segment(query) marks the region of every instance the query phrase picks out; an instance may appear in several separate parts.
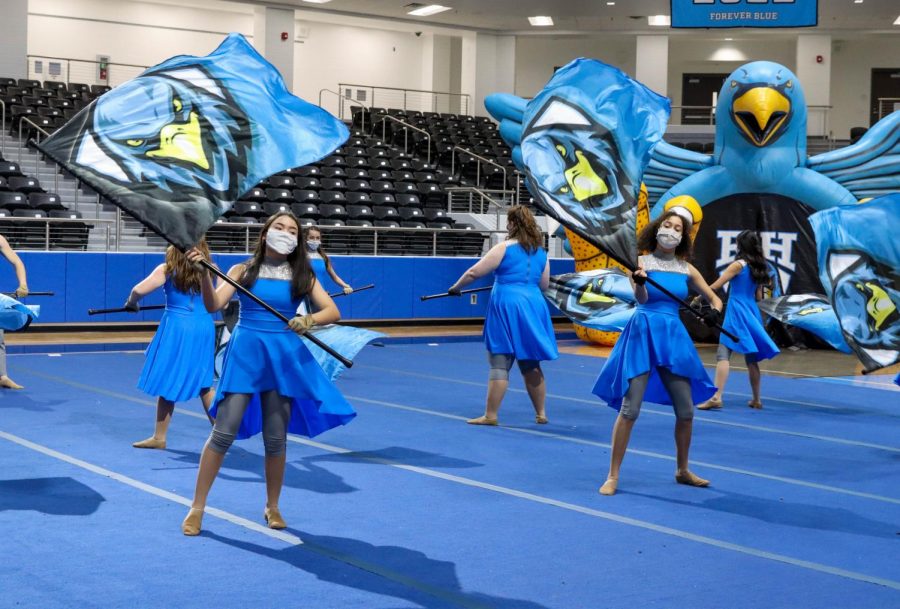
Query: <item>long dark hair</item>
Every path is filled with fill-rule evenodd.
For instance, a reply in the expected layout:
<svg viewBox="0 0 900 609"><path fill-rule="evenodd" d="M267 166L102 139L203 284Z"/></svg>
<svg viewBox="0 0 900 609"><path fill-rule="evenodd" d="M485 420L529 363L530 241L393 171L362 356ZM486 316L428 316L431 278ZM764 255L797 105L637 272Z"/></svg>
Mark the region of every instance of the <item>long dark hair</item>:
<svg viewBox="0 0 900 609"><path fill-rule="evenodd" d="M737 252L736 259L746 261L750 269L752 278L757 285L768 286L771 282L768 263L764 256L759 233L754 230L744 230L736 237Z"/></svg>
<svg viewBox="0 0 900 609"><path fill-rule="evenodd" d="M510 239L516 239L520 246L528 252L531 253L543 247L543 235L532 213L527 207L521 205L517 205L509 208L507 213L508 233Z"/></svg>
<svg viewBox="0 0 900 609"><path fill-rule="evenodd" d="M673 217L677 217L681 220L682 226L682 239L675 249L674 254L677 258L687 261L691 259L692 253L691 226L679 214L670 209L654 220L644 228L638 236L637 245L639 252L646 253L653 253L657 247L657 240L656 235L659 229L665 220Z"/></svg>
<svg viewBox="0 0 900 609"><path fill-rule="evenodd" d="M309 232L314 231L318 232L320 236L320 245L317 252L323 259L326 270L331 270L331 262L329 257L321 244L322 230L317 226L311 226L306 228L303 232L303 236L304 242L309 238ZM305 242L303 247L306 248Z"/></svg>
<svg viewBox="0 0 900 609"><path fill-rule="evenodd" d="M298 242L298 247L286 258L292 269L291 294L293 299L298 300L302 298L312 290L315 280L307 255L305 244L302 248ZM252 256L245 264L245 269L240 282L245 287L250 288L254 285L258 278L260 267L265 258L266 244L265 237L272 224L279 218L287 217L297 224L299 234L300 224L296 216L290 212L282 211L270 216L262 228Z"/></svg>

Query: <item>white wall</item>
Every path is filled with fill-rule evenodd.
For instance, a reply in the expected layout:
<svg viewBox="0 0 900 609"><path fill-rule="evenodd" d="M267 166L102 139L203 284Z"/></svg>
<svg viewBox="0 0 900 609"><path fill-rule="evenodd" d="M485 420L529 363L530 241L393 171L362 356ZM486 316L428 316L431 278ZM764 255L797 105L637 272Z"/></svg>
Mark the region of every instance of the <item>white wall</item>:
<svg viewBox="0 0 900 609"><path fill-rule="evenodd" d="M871 75L872 68L900 68L900 35L885 35L883 36L871 36L867 38L833 42L831 81L832 85L831 102L833 107L829 123L835 138L848 139L850 128L856 126L869 127Z"/></svg>
<svg viewBox="0 0 900 609"><path fill-rule="evenodd" d="M27 16L28 0L3 0L3 16L0 20L0 77L23 78L27 77L24 56L27 46Z"/></svg>
<svg viewBox="0 0 900 609"><path fill-rule="evenodd" d="M523 36L517 38L515 60L515 94L526 97L532 97L551 79L555 67L560 67L579 57L595 58L619 68L632 76L635 71L635 50L636 42L634 36L619 36L596 36Z"/></svg>

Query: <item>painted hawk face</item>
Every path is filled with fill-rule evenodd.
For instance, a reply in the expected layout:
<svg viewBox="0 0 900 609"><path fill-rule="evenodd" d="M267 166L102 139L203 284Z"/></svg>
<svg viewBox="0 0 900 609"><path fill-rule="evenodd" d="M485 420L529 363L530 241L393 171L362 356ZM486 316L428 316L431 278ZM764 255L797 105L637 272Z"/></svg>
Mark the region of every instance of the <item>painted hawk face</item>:
<svg viewBox="0 0 900 609"><path fill-rule="evenodd" d="M896 270L873 259L865 253L857 251L830 251L827 260L827 270L833 286L833 303L847 341L858 346L858 350L880 367L891 365L900 359L900 286L900 275Z"/></svg>
<svg viewBox="0 0 900 609"><path fill-rule="evenodd" d="M604 232L612 232L634 218L634 184L625 170L612 132L593 118L582 108L560 97L552 97L544 106L525 129L523 137L523 154L527 155L529 180L539 191L542 201L564 219L573 219L578 226L588 227L603 223L608 227Z"/></svg>
<svg viewBox="0 0 900 609"><path fill-rule="evenodd" d="M163 200L175 201L203 195L213 200L231 201L239 196L240 180L247 170L247 160L252 140L249 124L242 110L231 97L208 73L198 66L145 74L117 88L115 96L99 97L79 144L76 161L109 180L123 184L141 183L144 190Z"/></svg>
<svg viewBox="0 0 900 609"><path fill-rule="evenodd" d="M620 329L631 315L635 306L633 302L633 290L627 277L618 269L594 269L596 270L561 275L552 277L549 293L553 296L551 300L570 318L584 325L600 329Z"/></svg>

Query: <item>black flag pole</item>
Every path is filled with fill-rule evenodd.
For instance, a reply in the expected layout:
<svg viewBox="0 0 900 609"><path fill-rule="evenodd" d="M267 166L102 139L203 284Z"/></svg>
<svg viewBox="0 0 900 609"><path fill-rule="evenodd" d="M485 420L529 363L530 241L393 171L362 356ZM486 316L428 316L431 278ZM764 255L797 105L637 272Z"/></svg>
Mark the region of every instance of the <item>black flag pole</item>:
<svg viewBox="0 0 900 609"><path fill-rule="evenodd" d="M342 291L329 294L330 298L334 298L351 295L359 292L375 288L375 284L369 284L357 288L353 288L353 291L349 294L345 293Z"/></svg>
<svg viewBox="0 0 900 609"><path fill-rule="evenodd" d="M26 298L30 296L54 296L56 293L48 291L44 291L42 292L30 292L25 296L21 298ZM11 292L3 292L4 295L11 297L15 297L15 291Z"/></svg>
<svg viewBox="0 0 900 609"><path fill-rule="evenodd" d="M623 262L605 248L600 245L595 239L579 228L560 222L566 229L570 230L608 256L608 258L620 264L633 274L637 269L631 265ZM700 311L690 306L688 302L677 296L649 276L646 277L646 283L648 283L667 296L680 304L698 318L705 323L704 317ZM736 343L740 339L723 328L721 324L717 323L713 326ZM553 217L559 222L559 219L554 211L547 206L541 205L541 200L539 196L536 200L539 207Z"/></svg>
<svg viewBox="0 0 900 609"><path fill-rule="evenodd" d="M458 293L460 295L475 293L485 291L492 290L493 286L484 286L484 287L462 290ZM423 301L434 299L442 298L452 296L449 292L436 294L420 296L420 300Z"/></svg>
<svg viewBox="0 0 900 609"><path fill-rule="evenodd" d="M198 263L209 271L216 275L240 292L258 304L281 320L287 325L290 322L288 318L240 284L207 260L202 258ZM316 337L311 332L305 332L303 336L325 351L348 368L352 368L353 362L342 355Z"/></svg>
<svg viewBox="0 0 900 609"><path fill-rule="evenodd" d="M87 314L91 316L101 314L126 313L124 312L132 313L136 313L144 311L161 310L165 309L165 305L149 305L147 306L143 306L138 309L129 309L124 307L103 309L88 309Z"/></svg>

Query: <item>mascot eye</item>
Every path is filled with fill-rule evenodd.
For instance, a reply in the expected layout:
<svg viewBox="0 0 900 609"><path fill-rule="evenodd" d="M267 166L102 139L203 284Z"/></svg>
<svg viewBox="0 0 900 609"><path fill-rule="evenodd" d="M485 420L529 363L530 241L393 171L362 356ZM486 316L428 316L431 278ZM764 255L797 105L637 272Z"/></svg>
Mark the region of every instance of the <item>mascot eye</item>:
<svg viewBox="0 0 900 609"><path fill-rule="evenodd" d="M792 84L792 80L788 80L785 85L785 86L787 89L791 89L793 85Z"/></svg>
<svg viewBox="0 0 900 609"><path fill-rule="evenodd" d="M730 84L731 88L733 88L737 87L737 82L734 80L732 80Z"/></svg>
<svg viewBox="0 0 900 609"><path fill-rule="evenodd" d="M173 98L173 107L176 112L181 112L183 108L183 104L180 99L176 98Z"/></svg>
<svg viewBox="0 0 900 609"><path fill-rule="evenodd" d="M562 194L566 194L569 192L569 188L566 186L559 188L559 193Z"/></svg>
<svg viewBox="0 0 900 609"><path fill-rule="evenodd" d="M133 147L138 147L143 145L145 141L146 140L140 139L130 139L126 140L126 145Z"/></svg>
<svg viewBox="0 0 900 609"><path fill-rule="evenodd" d="M567 153L565 148L563 145L557 144L555 147L558 152L559 152L561 156L565 157Z"/></svg>

